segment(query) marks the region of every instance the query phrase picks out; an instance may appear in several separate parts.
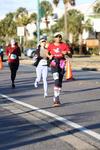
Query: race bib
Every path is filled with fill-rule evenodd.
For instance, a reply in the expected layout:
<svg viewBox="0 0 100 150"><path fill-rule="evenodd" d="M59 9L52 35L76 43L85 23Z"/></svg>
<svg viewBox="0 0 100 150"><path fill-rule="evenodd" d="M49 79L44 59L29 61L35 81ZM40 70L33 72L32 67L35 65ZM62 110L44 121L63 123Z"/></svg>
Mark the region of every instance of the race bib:
<svg viewBox="0 0 100 150"><path fill-rule="evenodd" d="M54 72L56 73L53 73L53 79L55 80L59 79L59 76L58 72Z"/></svg>
<svg viewBox="0 0 100 150"><path fill-rule="evenodd" d="M17 57L17 55L15 54L11 54L10 57L10 59L16 59Z"/></svg>
<svg viewBox="0 0 100 150"><path fill-rule="evenodd" d="M47 60L43 59L41 59L39 63L39 65L43 65L41 66L47 65Z"/></svg>

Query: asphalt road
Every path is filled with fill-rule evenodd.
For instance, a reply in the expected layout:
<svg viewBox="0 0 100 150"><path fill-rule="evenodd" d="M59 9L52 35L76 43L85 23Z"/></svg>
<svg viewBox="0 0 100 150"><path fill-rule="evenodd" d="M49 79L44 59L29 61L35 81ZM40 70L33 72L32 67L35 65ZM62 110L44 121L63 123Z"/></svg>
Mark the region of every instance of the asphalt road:
<svg viewBox="0 0 100 150"><path fill-rule="evenodd" d="M49 71L48 80L48 97L44 100L43 93L43 86L41 81L38 89L35 89L33 85L36 76L34 67L30 65L23 66L21 65L17 74L16 81L16 89L11 89L10 77L10 73L6 62L4 68L0 73L0 121L0 128L2 132L0 132L1 136L0 140L4 149L9 149L13 148L14 149L19 148L19 149L23 147L27 149L33 149L37 148L38 150L42 149L59 150L67 149L70 150L77 149L81 150L81 149L85 150L100 149L100 89L100 71L91 71L73 70L73 75L75 79L74 81L68 81L64 78L63 82L63 86L60 98L62 103L61 107L55 108L52 107L53 101L53 84L52 75ZM39 125L39 122L41 125L41 120L49 123L43 126ZM41 119L35 125L36 118ZM21 111L20 115L24 114L24 116L19 116L20 109ZM34 132L39 133L34 136ZM19 124L16 124L18 120ZM53 125L52 129L50 125ZM58 128L60 130L58 133ZM67 133L67 131L71 131ZM44 139L42 135L44 135ZM22 102L19 104L17 103ZM15 140L12 142L10 141Z"/></svg>

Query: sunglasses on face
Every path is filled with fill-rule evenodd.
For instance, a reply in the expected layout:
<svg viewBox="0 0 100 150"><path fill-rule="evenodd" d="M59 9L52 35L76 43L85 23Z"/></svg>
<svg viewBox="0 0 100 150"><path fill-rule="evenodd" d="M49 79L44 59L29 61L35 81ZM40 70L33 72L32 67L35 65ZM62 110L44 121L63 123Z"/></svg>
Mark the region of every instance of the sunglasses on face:
<svg viewBox="0 0 100 150"><path fill-rule="evenodd" d="M47 41L44 41L46 40L42 41L42 43Z"/></svg>
<svg viewBox="0 0 100 150"><path fill-rule="evenodd" d="M56 38L62 38L62 36L61 35L57 35L57 36L54 37Z"/></svg>

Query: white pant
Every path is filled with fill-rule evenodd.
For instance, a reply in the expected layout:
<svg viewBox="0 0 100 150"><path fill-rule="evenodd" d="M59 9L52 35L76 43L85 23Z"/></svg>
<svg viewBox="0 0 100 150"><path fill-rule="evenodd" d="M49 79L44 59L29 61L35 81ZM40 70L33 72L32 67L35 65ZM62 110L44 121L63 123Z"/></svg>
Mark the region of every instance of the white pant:
<svg viewBox="0 0 100 150"><path fill-rule="evenodd" d="M35 83L39 82L41 79L42 76L43 82L44 93L47 93L47 81L48 67L46 66L42 66L38 65L36 68L36 73L37 77L35 81Z"/></svg>

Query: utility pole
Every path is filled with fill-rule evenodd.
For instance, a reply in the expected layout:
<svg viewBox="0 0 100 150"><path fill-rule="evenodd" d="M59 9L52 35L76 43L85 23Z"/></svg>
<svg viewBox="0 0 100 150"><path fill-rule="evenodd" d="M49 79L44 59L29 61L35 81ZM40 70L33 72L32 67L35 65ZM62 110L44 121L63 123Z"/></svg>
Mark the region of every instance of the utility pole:
<svg viewBox="0 0 100 150"><path fill-rule="evenodd" d="M40 4L39 0L37 0L37 45L39 43L40 33L40 10L39 12L40 8Z"/></svg>

